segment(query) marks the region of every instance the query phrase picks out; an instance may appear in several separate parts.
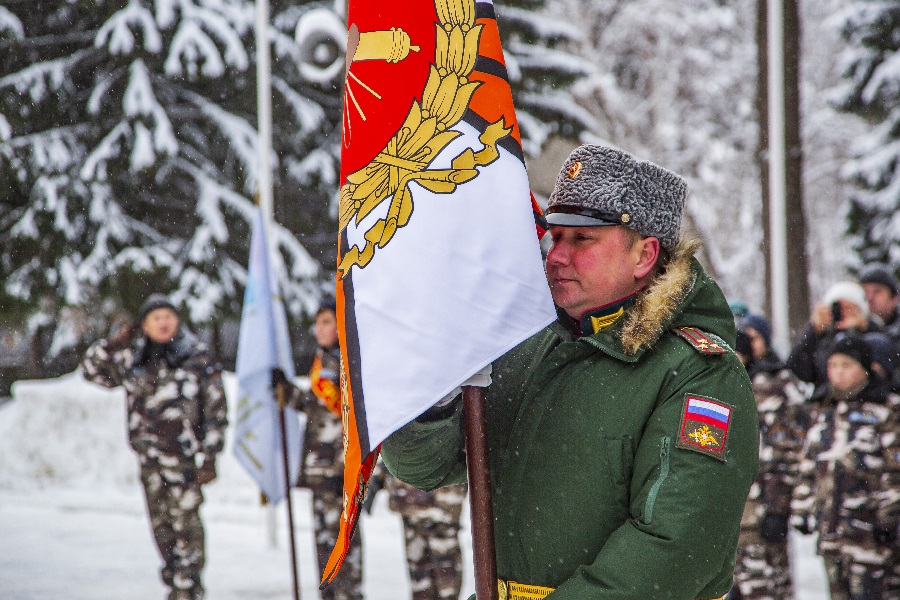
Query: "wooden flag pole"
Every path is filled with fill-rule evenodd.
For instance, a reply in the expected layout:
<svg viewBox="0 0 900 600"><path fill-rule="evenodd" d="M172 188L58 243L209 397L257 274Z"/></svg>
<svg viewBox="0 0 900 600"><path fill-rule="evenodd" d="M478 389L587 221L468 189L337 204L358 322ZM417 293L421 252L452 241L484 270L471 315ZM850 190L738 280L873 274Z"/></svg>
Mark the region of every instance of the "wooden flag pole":
<svg viewBox="0 0 900 600"><path fill-rule="evenodd" d="M463 386L463 405L465 424L467 463L473 547L474 574L477 600L498 600L498 590L493 517L484 402L485 398L484 387Z"/></svg>
<svg viewBox="0 0 900 600"><path fill-rule="evenodd" d="M288 519L288 531L289 535L293 586L293 600L300 600L299 581L295 540L291 494L291 482L288 455L287 432L285 412L285 401L283 383L277 383L275 387L276 397L279 408L279 419L280 423L282 458L283 468Z"/></svg>

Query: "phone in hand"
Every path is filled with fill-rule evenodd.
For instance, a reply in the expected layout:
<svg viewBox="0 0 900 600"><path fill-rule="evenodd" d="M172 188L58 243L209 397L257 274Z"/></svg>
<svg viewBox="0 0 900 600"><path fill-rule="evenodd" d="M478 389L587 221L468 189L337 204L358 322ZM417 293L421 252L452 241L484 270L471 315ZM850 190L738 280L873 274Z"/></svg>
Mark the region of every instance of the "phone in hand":
<svg viewBox="0 0 900 600"><path fill-rule="evenodd" d="M832 303L831 307L832 323L836 324L843 319L842 309L840 303L836 301Z"/></svg>

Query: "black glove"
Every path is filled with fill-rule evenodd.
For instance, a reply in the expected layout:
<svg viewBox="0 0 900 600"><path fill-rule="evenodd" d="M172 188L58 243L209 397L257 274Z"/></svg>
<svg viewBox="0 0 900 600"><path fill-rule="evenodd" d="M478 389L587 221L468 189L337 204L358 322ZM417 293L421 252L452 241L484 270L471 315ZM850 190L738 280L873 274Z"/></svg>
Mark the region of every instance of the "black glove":
<svg viewBox="0 0 900 600"><path fill-rule="evenodd" d="M385 487L385 478L381 475L376 475L371 478L369 482L365 499L362 505L362 507L367 514L371 514L375 497L379 491Z"/></svg>
<svg viewBox="0 0 900 600"><path fill-rule="evenodd" d="M898 536L896 527L890 527L879 524L876 523L873 529L873 536L877 545L885 547L891 547L896 541Z"/></svg>
<svg viewBox="0 0 900 600"><path fill-rule="evenodd" d="M277 367L272 369L271 378L272 376L272 384L273 388L283 384L287 382L287 378L286 375L282 369Z"/></svg>
<svg viewBox="0 0 900 600"><path fill-rule="evenodd" d="M794 529L801 533L805 535L809 535L814 532L812 527L808 518L796 517L793 520Z"/></svg>
<svg viewBox="0 0 900 600"><path fill-rule="evenodd" d="M141 323L138 321L134 321L120 328L114 335L107 339L106 347L109 351L113 352L121 350L129 346L133 340L136 333L140 328Z"/></svg>
<svg viewBox="0 0 900 600"><path fill-rule="evenodd" d="M788 516L783 514L765 512L760 525L760 533L763 540L769 543L782 543L787 539L788 529Z"/></svg>

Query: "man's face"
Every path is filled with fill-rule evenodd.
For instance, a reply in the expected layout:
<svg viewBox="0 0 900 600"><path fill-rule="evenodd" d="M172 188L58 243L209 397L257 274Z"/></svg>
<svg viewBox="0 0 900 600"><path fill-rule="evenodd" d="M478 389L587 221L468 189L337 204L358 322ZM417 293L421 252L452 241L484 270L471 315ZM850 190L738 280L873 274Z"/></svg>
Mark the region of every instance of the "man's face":
<svg viewBox="0 0 900 600"><path fill-rule="evenodd" d="M892 291L885 285L878 283L862 283L865 293L870 312L875 314L884 320L889 320L898 304L898 296L893 295Z"/></svg>
<svg viewBox="0 0 900 600"><path fill-rule="evenodd" d="M620 226L574 227L553 225L549 228L553 243L548 253L545 268L552 296L556 304L572 317L577 319L587 312L622 299L639 290L643 285L641 279L650 271L658 253L658 242L652 237L637 242ZM648 266L645 251L649 240L656 250Z"/></svg>
<svg viewBox="0 0 900 600"><path fill-rule="evenodd" d="M830 356L827 361L827 372L829 383L835 388L840 391L849 391L859 386L864 382L867 375L866 369L856 360L845 354L839 353L835 353Z"/></svg>
<svg viewBox="0 0 900 600"><path fill-rule="evenodd" d="M765 339L761 333L751 327L746 327L746 333L750 338L753 357L757 359L764 357L768 350L766 344Z"/></svg>
<svg viewBox="0 0 900 600"><path fill-rule="evenodd" d="M178 330L180 322L177 314L172 310L168 308L158 308L149 312L144 319L142 323L142 329L145 335L153 341L159 343L167 343L173 339Z"/></svg>
<svg viewBox="0 0 900 600"><path fill-rule="evenodd" d="M324 348L330 348L338 344L338 338L337 323L335 313L330 310L322 310L316 317L314 325L314 333L317 343Z"/></svg>

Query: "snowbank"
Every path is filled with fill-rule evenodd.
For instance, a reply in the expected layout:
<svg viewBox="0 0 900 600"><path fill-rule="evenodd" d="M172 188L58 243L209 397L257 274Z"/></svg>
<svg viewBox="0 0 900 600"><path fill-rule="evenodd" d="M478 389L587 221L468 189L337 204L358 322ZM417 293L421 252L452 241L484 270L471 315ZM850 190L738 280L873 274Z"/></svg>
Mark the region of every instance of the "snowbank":
<svg viewBox="0 0 900 600"><path fill-rule="evenodd" d="M102 491L106 495L119 493L130 494L140 489L137 460L127 441L125 397L122 388L110 390L85 381L79 372L53 379L16 382L12 389L13 401L0 408L0 491L25 492L40 490ZM226 429L226 447L217 460L218 479L205 489L208 504L260 505L259 489L234 458L231 449L231 428ZM234 414L236 379L232 373L226 373L224 378L230 416Z"/></svg>

